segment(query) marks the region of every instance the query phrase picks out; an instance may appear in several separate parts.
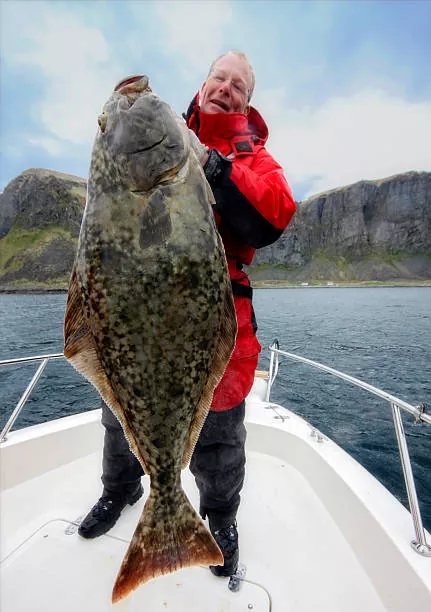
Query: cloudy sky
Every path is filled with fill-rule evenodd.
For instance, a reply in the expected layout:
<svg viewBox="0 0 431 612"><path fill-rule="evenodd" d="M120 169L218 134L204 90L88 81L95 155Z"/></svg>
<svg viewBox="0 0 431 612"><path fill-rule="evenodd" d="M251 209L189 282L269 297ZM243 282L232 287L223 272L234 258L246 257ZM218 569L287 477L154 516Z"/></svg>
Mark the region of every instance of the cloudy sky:
<svg viewBox="0 0 431 612"><path fill-rule="evenodd" d="M204 81L211 59L232 48L245 51L256 72L256 91L252 102L266 119L270 132L268 148L284 167L296 199L363 179L375 179L410 170L431 170L431 1L312 1L204 0L199 2L175 0L88 0L50 1L0 0L1 101L0 130L0 190L23 170L32 167L48 168L86 177L99 112L115 84L128 74L148 73L153 89L180 114Z"/></svg>

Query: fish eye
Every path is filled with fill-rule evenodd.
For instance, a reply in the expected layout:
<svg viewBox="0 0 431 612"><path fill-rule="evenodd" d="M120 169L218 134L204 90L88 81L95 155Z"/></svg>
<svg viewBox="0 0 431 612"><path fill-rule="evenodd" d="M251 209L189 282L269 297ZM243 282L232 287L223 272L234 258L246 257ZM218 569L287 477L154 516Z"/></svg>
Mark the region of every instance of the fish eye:
<svg viewBox="0 0 431 612"><path fill-rule="evenodd" d="M105 131L107 123L107 117L106 113L103 112L99 115L98 120L98 124L103 134Z"/></svg>

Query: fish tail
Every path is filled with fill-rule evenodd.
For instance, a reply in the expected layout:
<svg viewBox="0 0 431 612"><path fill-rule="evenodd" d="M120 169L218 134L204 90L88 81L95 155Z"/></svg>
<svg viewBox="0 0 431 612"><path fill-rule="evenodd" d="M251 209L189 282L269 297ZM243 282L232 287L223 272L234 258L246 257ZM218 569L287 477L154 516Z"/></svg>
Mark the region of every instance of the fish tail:
<svg viewBox="0 0 431 612"><path fill-rule="evenodd" d="M166 508L162 496L156 491L151 491L120 569L112 592L112 603L116 603L145 582L160 575L171 573L183 567L199 565L223 565L223 556L214 539L190 503L182 488L175 497L175 507Z"/></svg>

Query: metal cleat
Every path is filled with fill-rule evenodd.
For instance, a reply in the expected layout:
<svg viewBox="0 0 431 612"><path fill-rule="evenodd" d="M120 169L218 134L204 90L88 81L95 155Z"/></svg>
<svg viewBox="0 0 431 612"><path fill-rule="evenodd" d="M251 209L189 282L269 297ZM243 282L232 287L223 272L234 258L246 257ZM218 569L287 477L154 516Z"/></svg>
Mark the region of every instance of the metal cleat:
<svg viewBox="0 0 431 612"><path fill-rule="evenodd" d="M425 422L422 418L422 416L427 414L428 408L428 404L425 402L423 402L416 406L416 407L419 412L419 413L415 418L414 423L417 424L422 424Z"/></svg>
<svg viewBox="0 0 431 612"><path fill-rule="evenodd" d="M69 525L65 528L64 533L67 535L73 535L76 533L83 518L83 516L79 516L74 522L67 524Z"/></svg>
<svg viewBox="0 0 431 612"><path fill-rule="evenodd" d="M242 586L242 582L245 577L246 573L246 566L242 564L239 564L236 573L229 577L228 589L233 592L238 592Z"/></svg>

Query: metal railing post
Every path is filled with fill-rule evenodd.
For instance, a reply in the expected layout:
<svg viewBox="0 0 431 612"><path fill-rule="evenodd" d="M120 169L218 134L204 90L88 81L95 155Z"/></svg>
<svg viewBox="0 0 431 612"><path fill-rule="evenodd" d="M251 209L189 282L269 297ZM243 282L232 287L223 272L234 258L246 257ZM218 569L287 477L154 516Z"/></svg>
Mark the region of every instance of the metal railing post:
<svg viewBox="0 0 431 612"><path fill-rule="evenodd" d="M0 444L7 439L7 435L10 430L14 424L27 400L33 389L40 377L43 371L49 360L48 358L43 360L32 379L19 401L13 412L9 418L6 424L1 433L0 438Z"/></svg>
<svg viewBox="0 0 431 612"><path fill-rule="evenodd" d="M391 405L398 444L402 466L409 504L410 510L412 516L416 538L411 544L415 551L424 556L431 556L431 547L427 544L418 501L411 465L400 409L396 403L392 402Z"/></svg>
<svg viewBox="0 0 431 612"><path fill-rule="evenodd" d="M277 339L275 339L269 348L270 350L270 356L269 375L265 397L265 401L269 402L271 388L277 374L278 368L278 353L273 349L279 349L279 343ZM274 370L274 359L275 361L275 373Z"/></svg>

